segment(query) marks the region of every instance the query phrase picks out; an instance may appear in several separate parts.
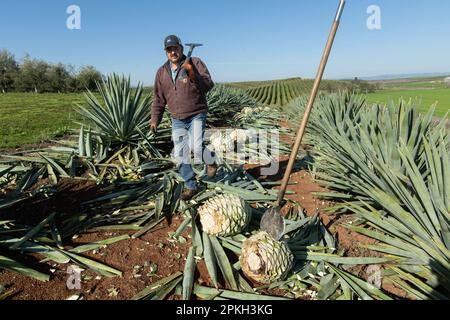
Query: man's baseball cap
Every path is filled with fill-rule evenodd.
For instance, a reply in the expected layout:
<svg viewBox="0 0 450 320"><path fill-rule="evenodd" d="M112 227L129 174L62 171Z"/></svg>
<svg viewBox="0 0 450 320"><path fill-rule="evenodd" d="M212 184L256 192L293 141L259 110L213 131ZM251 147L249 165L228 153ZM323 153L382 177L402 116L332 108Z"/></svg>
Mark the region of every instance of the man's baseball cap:
<svg viewBox="0 0 450 320"><path fill-rule="evenodd" d="M178 37L174 35L170 35L166 37L164 41L164 48L166 49L169 47L175 46L182 47L182 43L179 37Z"/></svg>

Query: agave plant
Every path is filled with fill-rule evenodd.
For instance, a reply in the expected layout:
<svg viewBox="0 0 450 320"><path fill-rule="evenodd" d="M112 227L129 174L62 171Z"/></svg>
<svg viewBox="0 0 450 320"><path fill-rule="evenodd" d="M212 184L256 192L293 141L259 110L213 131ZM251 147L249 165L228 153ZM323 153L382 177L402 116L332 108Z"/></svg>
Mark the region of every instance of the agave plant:
<svg viewBox="0 0 450 320"><path fill-rule="evenodd" d="M371 108L362 103L355 113L354 104L360 98L340 97L319 101L309 129L310 139L316 147L314 167L316 171L317 180L334 192L319 194L325 197L347 202L330 209L334 211L351 210L372 228L347 225L350 229L378 240L380 244L366 247L396 259L396 263L385 272L385 280L393 282L412 296L421 299L441 299L450 297L449 282L450 271L449 258L449 195L448 191L449 171L449 147L448 132L445 128L445 119L436 125L432 122L433 108L425 115L417 114L415 102L405 103L396 106L392 103L387 107L376 105Z"/></svg>
<svg viewBox="0 0 450 320"><path fill-rule="evenodd" d="M344 92L344 93L328 95L319 95L316 100L313 111L309 120L304 143L316 146L326 138L322 136L327 134L326 130L332 128L334 133L336 131L344 135L349 131L348 123L359 123L359 118L368 108L366 104L366 98L362 95L354 95ZM304 115L304 109L307 104L307 97L301 96L289 104L286 109L286 117L292 124L300 125L302 119L300 115Z"/></svg>
<svg viewBox="0 0 450 320"><path fill-rule="evenodd" d="M425 116L418 113L415 101L408 104L402 103L396 107L392 102L389 106L375 105L371 108L366 105L364 97L345 94L319 99L307 130L308 143L314 145L314 167L316 171L317 180L328 187L338 192L320 194L333 199L355 199L371 201L367 194L367 188L376 188L394 192L384 180L383 175L387 167L395 170L397 177L405 174L405 167L400 155L399 145L401 139L412 153L414 161L423 165L424 144L425 136L430 135L430 143L435 143L445 125L444 121L434 130L433 113L433 107ZM301 108L303 99L290 106L293 110Z"/></svg>
<svg viewBox="0 0 450 320"><path fill-rule="evenodd" d="M288 129L281 127L280 123L285 116L279 108L273 107L263 106L251 108L247 107L243 108L240 112L236 113L234 117L232 122L234 127L251 129L267 129L265 130L275 129L275 128L284 133L288 133L290 131Z"/></svg>
<svg viewBox="0 0 450 320"><path fill-rule="evenodd" d="M147 133L150 115L151 96L143 96L143 87L140 83L135 90L131 87L130 78L113 74L101 83L97 83L97 87L100 93L101 103L93 93L89 91L85 94L87 101L87 106L79 106L79 113L96 126L99 134L105 139L112 143L123 144L136 143L140 137L139 130Z"/></svg>
<svg viewBox="0 0 450 320"><path fill-rule="evenodd" d="M243 90L238 89L222 85L216 85L207 95L207 101L209 110L208 121L211 124L224 124L243 108L248 107L256 107L257 102Z"/></svg>
<svg viewBox="0 0 450 320"><path fill-rule="evenodd" d="M387 275L389 280L402 288L412 296L421 299L448 299L450 295L450 157L450 148L442 135L437 144L429 137L424 140L424 163L415 161L413 152L402 142L399 148L401 159L405 167L405 176L409 183L405 182L393 168L386 168L383 178L391 187L389 192L378 188L368 189L367 194L382 208L381 212L370 205L358 204L351 205L351 209L372 226L372 230L351 226L349 228L378 240L380 244L367 247L373 250L378 251L390 256L401 258L401 263L389 269Z"/></svg>

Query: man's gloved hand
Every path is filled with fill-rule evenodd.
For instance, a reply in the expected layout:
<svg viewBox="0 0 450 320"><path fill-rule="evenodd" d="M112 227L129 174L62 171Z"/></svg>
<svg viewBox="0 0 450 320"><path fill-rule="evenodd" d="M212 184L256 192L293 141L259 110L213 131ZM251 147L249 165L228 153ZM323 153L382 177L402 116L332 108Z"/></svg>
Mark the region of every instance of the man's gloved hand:
<svg viewBox="0 0 450 320"><path fill-rule="evenodd" d="M195 81L195 73L193 69L193 66L189 63L185 63L182 65L182 69L185 69L187 73L188 74L191 81Z"/></svg>
<svg viewBox="0 0 450 320"><path fill-rule="evenodd" d="M150 125L151 132L155 134L157 133L157 128L158 126L156 124L152 123Z"/></svg>

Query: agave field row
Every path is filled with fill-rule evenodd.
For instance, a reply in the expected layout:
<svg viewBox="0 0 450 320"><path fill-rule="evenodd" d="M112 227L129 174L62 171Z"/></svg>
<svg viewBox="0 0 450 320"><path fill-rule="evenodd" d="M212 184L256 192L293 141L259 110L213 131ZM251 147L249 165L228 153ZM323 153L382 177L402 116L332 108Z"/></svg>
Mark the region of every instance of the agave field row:
<svg viewBox="0 0 450 320"><path fill-rule="evenodd" d="M262 104L269 105L284 106L297 97L308 94L310 92L313 85L313 80L293 79L289 79L287 80L280 80L267 83L264 82L255 87L248 88L246 91L249 95ZM352 89L350 82L323 80L319 89L326 92L335 92Z"/></svg>

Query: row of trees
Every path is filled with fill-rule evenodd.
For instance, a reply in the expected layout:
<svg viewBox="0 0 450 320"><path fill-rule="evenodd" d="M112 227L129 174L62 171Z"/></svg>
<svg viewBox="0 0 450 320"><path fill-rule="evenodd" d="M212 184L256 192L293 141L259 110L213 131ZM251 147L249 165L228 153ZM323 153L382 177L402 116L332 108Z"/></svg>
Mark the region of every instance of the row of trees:
<svg viewBox="0 0 450 320"><path fill-rule="evenodd" d="M350 92L359 93L363 93L363 94L376 92L376 91L381 89L381 85L378 83L371 83L367 81L362 80L357 77L356 76L352 82L351 80L351 86L349 89Z"/></svg>
<svg viewBox="0 0 450 320"><path fill-rule="evenodd" d="M42 60L32 59L28 54L21 63L17 62L14 55L5 49L0 51L0 93L13 92L34 92L38 93L51 92L75 92L82 91L86 89L92 90L96 90L96 81L102 80L102 74L92 66L81 67L78 71L73 65L65 65L61 63L55 64L48 63Z"/></svg>

